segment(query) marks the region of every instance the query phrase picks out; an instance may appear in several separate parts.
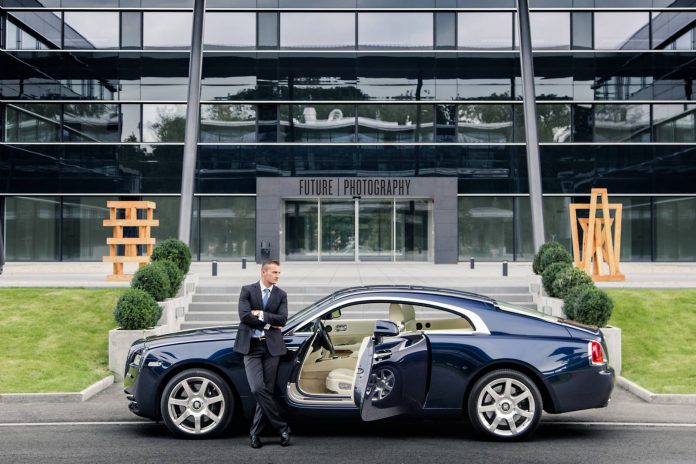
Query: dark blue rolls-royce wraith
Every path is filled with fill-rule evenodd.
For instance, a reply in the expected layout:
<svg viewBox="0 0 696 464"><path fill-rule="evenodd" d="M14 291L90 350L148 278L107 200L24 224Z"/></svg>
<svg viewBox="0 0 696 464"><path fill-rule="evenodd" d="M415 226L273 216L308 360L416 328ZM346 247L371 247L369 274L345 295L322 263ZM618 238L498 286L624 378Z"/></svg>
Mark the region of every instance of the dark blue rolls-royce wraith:
<svg viewBox="0 0 696 464"><path fill-rule="evenodd" d="M281 358L275 393L291 417L316 415L342 417L352 414L368 421L404 414L421 416L466 415L479 434L500 439L518 439L529 436L539 423L541 412L558 413L607 406L614 384L614 371L607 363L605 342L599 330L508 305L480 295L444 289L398 286L353 287L334 293L290 317L282 330L288 350ZM233 419L252 414L255 402L246 379L242 356L233 350L237 326L227 326L187 331L135 341L127 358L124 385L133 413L164 422L171 431L182 436L207 437L224 431Z"/></svg>

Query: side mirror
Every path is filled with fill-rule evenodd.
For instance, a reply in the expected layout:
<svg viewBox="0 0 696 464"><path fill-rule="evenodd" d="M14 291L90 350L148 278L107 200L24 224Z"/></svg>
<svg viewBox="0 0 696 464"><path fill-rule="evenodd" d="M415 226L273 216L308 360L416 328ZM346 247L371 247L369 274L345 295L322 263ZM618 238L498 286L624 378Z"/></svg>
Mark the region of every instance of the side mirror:
<svg viewBox="0 0 696 464"><path fill-rule="evenodd" d="M375 322L374 337L376 343L380 343L383 337L391 337L399 335L399 329L396 323L386 320L378 320Z"/></svg>

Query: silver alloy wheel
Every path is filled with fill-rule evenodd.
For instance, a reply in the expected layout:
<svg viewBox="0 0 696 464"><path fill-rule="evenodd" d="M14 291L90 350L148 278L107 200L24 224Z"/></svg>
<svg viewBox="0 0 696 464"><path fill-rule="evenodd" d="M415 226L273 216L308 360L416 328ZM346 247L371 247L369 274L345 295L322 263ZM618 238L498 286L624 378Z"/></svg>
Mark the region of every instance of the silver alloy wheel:
<svg viewBox="0 0 696 464"><path fill-rule="evenodd" d="M209 379L202 377L186 377L175 385L167 399L168 412L173 423L182 431L189 434L203 434L209 432L217 427L223 419L225 411L225 401L220 387Z"/></svg>
<svg viewBox="0 0 696 464"><path fill-rule="evenodd" d="M484 427L490 432L496 435L509 437L521 434L532 424L536 408L535 400L529 388L523 383L518 380L507 377L502 377L493 380L485 385L478 397L476 405L478 417Z"/></svg>
<svg viewBox="0 0 696 464"><path fill-rule="evenodd" d="M381 400L387 397L393 390L395 383L395 374L389 369L385 369L378 370L374 375L373 393L372 398L374 400Z"/></svg>

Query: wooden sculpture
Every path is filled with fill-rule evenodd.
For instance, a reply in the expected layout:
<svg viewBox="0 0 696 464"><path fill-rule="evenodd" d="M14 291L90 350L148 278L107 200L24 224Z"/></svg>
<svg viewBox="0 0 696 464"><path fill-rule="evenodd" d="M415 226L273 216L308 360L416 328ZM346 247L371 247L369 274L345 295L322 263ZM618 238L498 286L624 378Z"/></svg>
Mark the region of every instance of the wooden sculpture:
<svg viewBox="0 0 696 464"><path fill-rule="evenodd" d="M620 270L621 227L622 215L622 203L609 203L607 189L601 188L596 188L591 190L590 204L582 203L570 204L570 216L574 265L588 273L596 281L623 281L625 277ZM589 210L589 218L577 218L577 210ZM582 248L580 248L578 229L578 223L582 231ZM597 217L597 212L601 212L601 217ZM606 273L605 263L609 273ZM614 216L610 217L613 210Z"/></svg>
<svg viewBox="0 0 696 464"><path fill-rule="evenodd" d="M154 219L155 202L145 201L108 201L107 206L110 211L110 218L103 221L103 226L113 227L113 236L106 239L109 247L109 256L103 256L103 262L113 262L113 274L107 276L107 280L115 281L130 280L132 275L124 274L124 262L137 262L140 268L149 262L156 239L151 237L151 228L159 225L159 221ZM124 235L124 228L130 228L125 231L128 232L137 229L137 237L129 237ZM138 245L145 245L146 254L138 256ZM138 210L145 210L145 219L138 219ZM119 244L123 246L125 251L122 255L117 253ZM123 218L119 218L119 210L124 210ZM127 232L125 235L132 235Z"/></svg>

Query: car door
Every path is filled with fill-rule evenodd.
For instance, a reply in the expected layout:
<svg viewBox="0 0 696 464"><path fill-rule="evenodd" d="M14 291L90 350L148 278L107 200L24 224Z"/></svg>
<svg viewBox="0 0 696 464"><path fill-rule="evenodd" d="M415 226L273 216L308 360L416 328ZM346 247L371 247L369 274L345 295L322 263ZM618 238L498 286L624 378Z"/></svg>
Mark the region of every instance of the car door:
<svg viewBox="0 0 696 464"><path fill-rule="evenodd" d="M370 337L365 339L361 348L354 381L353 398L363 420L370 421L418 411L423 407L427 395L430 373L430 349L427 337L420 333L405 333L386 338Z"/></svg>

